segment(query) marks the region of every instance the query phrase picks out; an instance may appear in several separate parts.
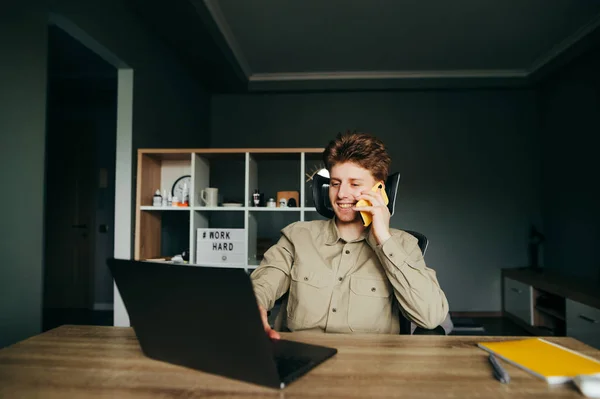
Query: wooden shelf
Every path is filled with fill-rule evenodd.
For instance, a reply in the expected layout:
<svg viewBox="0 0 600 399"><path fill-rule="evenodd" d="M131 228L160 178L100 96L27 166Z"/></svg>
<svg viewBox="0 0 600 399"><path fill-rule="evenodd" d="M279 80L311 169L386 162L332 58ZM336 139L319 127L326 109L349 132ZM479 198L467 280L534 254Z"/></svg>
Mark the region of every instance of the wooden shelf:
<svg viewBox="0 0 600 399"><path fill-rule="evenodd" d="M147 211L189 211L192 209L189 207L162 207L146 206L142 206L141 205L140 210Z"/></svg>
<svg viewBox="0 0 600 399"><path fill-rule="evenodd" d="M565 321L565 315L553 309L544 307L542 306L537 305L536 304L535 309L547 315L555 318L562 321Z"/></svg>
<svg viewBox="0 0 600 399"><path fill-rule="evenodd" d="M271 207L273 208L265 207L248 207L248 210L252 212L299 212L303 210L302 208L298 207Z"/></svg>
<svg viewBox="0 0 600 399"><path fill-rule="evenodd" d="M194 209L192 210L199 211L243 211L247 208L243 207L224 207L222 206L214 207L196 206L192 208Z"/></svg>

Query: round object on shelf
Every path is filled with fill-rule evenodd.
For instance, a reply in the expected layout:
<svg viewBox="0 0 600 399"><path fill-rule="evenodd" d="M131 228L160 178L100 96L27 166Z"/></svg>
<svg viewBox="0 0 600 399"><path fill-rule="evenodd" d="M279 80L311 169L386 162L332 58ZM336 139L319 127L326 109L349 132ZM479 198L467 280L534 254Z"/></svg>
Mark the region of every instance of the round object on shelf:
<svg viewBox="0 0 600 399"><path fill-rule="evenodd" d="M223 203L222 206L225 207L242 207L242 204L240 203Z"/></svg>

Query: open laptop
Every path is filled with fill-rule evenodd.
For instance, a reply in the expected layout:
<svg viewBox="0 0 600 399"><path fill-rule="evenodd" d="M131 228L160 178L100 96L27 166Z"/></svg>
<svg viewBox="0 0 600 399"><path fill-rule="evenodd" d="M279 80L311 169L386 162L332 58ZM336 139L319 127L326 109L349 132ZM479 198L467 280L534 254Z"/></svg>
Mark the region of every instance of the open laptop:
<svg viewBox="0 0 600 399"><path fill-rule="evenodd" d="M282 388L337 353L337 349L283 340L272 340L265 334L250 278L244 269L195 266L113 259L109 259L108 264L126 308L133 328L145 355L151 358L231 378L274 388Z"/></svg>

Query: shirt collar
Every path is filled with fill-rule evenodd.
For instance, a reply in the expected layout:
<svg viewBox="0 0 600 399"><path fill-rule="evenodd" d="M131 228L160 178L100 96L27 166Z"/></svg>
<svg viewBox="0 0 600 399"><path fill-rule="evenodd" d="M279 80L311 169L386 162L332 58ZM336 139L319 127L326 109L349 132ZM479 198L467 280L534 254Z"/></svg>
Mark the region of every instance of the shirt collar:
<svg viewBox="0 0 600 399"><path fill-rule="evenodd" d="M340 236L339 231L335 222L336 218L335 216L330 219L326 228L326 239L325 244L330 246L335 244L342 239ZM369 226L363 231L358 239L352 242L362 241L366 239L368 243L372 246L372 241L376 246L376 241L373 236L371 227Z"/></svg>

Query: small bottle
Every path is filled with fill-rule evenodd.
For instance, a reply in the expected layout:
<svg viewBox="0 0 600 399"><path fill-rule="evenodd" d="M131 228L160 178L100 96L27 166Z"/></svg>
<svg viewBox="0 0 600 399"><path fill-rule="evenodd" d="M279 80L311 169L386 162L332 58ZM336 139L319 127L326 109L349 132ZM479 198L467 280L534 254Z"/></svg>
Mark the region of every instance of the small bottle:
<svg viewBox="0 0 600 399"><path fill-rule="evenodd" d="M260 194L258 189L255 189L255 192L253 194L253 198L254 206L257 207L259 206L260 202Z"/></svg>
<svg viewBox="0 0 600 399"><path fill-rule="evenodd" d="M157 189L153 197L153 205L154 207L158 207L162 206L162 197L159 189Z"/></svg>
<svg viewBox="0 0 600 399"><path fill-rule="evenodd" d="M182 191L182 199L181 206L189 206L189 191L186 183L185 182Z"/></svg>
<svg viewBox="0 0 600 399"><path fill-rule="evenodd" d="M168 201L167 194L166 190L163 190L162 199L162 207L167 207L168 205Z"/></svg>

